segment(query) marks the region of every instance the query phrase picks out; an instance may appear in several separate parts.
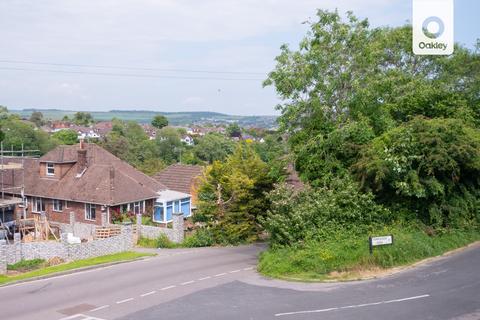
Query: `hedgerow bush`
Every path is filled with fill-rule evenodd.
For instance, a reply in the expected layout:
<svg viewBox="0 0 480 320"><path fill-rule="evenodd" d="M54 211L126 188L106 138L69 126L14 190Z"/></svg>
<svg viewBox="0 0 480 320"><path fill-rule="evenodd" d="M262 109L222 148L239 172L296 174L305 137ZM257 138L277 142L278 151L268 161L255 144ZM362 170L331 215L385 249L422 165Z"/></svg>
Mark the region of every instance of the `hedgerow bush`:
<svg viewBox="0 0 480 320"><path fill-rule="evenodd" d="M362 232L373 226L388 223L391 219L391 214L389 210L376 203L372 194L368 193L362 193L354 182L348 179L342 179L335 182L329 187L314 189L309 188L297 193L293 188L286 185L280 185L267 196L272 205L265 218L261 220L261 224L270 235L270 242L272 246L282 246L295 244L310 240L325 239L341 231L345 233L357 233Z"/></svg>
<svg viewBox="0 0 480 320"><path fill-rule="evenodd" d="M412 218L418 218L428 225L436 227L465 227L480 221L480 130L468 126L464 121L457 119L429 119L422 117L416 118L377 137L363 150L361 158L352 168L365 190L374 192L379 201L389 206L393 210L413 213Z"/></svg>

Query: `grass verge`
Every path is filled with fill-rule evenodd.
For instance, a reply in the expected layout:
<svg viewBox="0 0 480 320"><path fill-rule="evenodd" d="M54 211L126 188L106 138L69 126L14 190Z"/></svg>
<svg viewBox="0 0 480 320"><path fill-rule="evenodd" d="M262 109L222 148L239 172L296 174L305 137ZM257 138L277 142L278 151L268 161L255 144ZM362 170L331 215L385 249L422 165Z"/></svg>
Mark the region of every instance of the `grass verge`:
<svg viewBox="0 0 480 320"><path fill-rule="evenodd" d="M470 230L445 230L432 235L427 234L424 230L414 227L405 228L393 227L386 227L382 230L378 230L373 234L378 235L394 234L394 245L375 247L373 255L369 255L368 236L351 236L340 234L326 241L318 242L309 242L300 247L288 247L268 250L261 254L258 270L265 276L287 280L304 281L351 280L361 277L357 275L370 271L381 270L393 267L407 265L429 257L437 256L449 251L480 240L480 232L474 229Z"/></svg>
<svg viewBox="0 0 480 320"><path fill-rule="evenodd" d="M132 252L128 251L115 254L107 255L98 257L75 261L67 263L47 267L24 273L11 276L7 275L0 275L0 285L16 281L43 276L60 272L66 271L97 265L108 263L126 261L133 260L141 257L148 256L152 256L155 254L148 253L144 253Z"/></svg>

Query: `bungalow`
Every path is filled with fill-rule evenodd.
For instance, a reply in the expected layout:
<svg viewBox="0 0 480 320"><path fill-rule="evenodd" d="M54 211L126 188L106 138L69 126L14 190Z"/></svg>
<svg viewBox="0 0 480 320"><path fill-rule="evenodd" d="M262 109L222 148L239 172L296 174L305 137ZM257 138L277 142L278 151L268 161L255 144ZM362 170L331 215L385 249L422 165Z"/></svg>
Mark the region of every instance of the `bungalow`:
<svg viewBox="0 0 480 320"><path fill-rule="evenodd" d="M46 214L50 222L69 223L70 213L74 214L76 222L97 225L102 225L112 221L112 214L128 211L137 214L153 215L156 222L168 222L172 220L172 214L182 212L186 218L191 215L190 194L168 190L164 184L147 176L102 148L95 144L82 143L72 146L59 146L38 159L23 159L24 167L24 177L19 169L4 174L4 185L18 187L23 182L25 200L25 215L36 214Z"/></svg>
<svg viewBox="0 0 480 320"><path fill-rule="evenodd" d="M170 190L192 195L191 196L191 204L193 209L195 209L197 194L197 189L199 185L204 170L202 166L195 165L173 164L164 169L152 177L163 184Z"/></svg>

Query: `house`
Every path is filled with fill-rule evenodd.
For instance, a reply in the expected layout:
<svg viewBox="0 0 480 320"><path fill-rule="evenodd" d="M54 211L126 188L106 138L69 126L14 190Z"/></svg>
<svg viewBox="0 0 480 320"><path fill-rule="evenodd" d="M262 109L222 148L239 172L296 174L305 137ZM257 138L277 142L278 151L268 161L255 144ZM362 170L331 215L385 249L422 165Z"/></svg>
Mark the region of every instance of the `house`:
<svg viewBox="0 0 480 320"><path fill-rule="evenodd" d="M163 184L169 189L179 192L190 194L192 197L192 207L195 208L197 197L197 189L201 179L203 175L204 167L196 165L172 164L152 177Z"/></svg>
<svg viewBox="0 0 480 320"><path fill-rule="evenodd" d="M17 162L23 160L24 175L18 170L14 170L4 173L4 186L18 187L23 182L26 201L26 217L35 214L46 214L50 222L69 223L71 214L73 214L76 222L97 225L102 225L112 222L112 214L129 211L135 214L153 215L153 221L165 223L171 221L173 213L183 213L185 217L191 216L191 196L186 193L170 190L159 181L147 176L113 155L96 144L88 144L82 142L72 146L59 146L38 159L26 158L16 158ZM9 161L16 161L12 157Z"/></svg>
<svg viewBox="0 0 480 320"><path fill-rule="evenodd" d="M193 146L194 144L194 140L191 136L187 135L183 135L181 138L181 141L184 143L189 146Z"/></svg>

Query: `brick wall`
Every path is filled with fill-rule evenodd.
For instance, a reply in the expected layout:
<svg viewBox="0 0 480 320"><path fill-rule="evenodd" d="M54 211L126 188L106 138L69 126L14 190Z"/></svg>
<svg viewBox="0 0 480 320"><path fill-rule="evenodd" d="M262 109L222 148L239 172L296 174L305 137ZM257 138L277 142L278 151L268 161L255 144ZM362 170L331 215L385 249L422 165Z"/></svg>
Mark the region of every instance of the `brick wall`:
<svg viewBox="0 0 480 320"><path fill-rule="evenodd" d="M70 223L70 213L73 212L75 216L75 221L84 223L88 224L101 225L101 212L102 206L96 204L96 215L95 220L89 220L85 219L85 203L80 202L68 201L61 200L63 203L63 207L61 212L53 210L53 199L43 198L45 206L45 210L47 217L50 222L66 223ZM34 205L34 201L33 197L28 197L28 213L35 214Z"/></svg>

